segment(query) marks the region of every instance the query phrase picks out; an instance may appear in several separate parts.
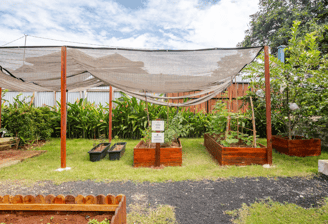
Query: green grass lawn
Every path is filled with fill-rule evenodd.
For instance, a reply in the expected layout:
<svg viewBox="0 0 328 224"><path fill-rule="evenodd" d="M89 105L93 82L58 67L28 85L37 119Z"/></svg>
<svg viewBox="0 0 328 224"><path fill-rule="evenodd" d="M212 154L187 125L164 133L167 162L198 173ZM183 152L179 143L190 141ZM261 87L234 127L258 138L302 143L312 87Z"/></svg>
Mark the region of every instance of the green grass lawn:
<svg viewBox="0 0 328 224"><path fill-rule="evenodd" d="M56 169L60 167L60 139L53 139L41 148L35 150L47 150L47 152L38 157L28 159L21 163L8 167L0 169L0 180L23 180L27 182L32 182L44 180L51 180L57 183L68 181L84 180L105 181L125 181L130 180L138 182L148 181L153 182L192 180L243 177L257 177L262 176L267 177L286 176L307 176L317 174L318 166L318 159L328 159L328 153L323 151L320 157L307 157L303 158L291 157L273 152L273 168L264 168L259 165L255 165L242 167L234 166L227 166L221 167L212 158L203 145L203 138L195 139L182 139L183 151L183 163L182 167L166 167L162 169L138 168L133 168L133 149L140 140L113 140L112 144L121 141L126 141L127 145L125 155L118 161L109 161L108 156L99 162L90 162L88 152L93 146L94 140L78 139L71 139L67 140L67 166L73 169L69 171L57 172ZM264 140L260 139L261 143Z"/></svg>
<svg viewBox="0 0 328 224"><path fill-rule="evenodd" d="M244 203L241 209L225 212L235 217L232 223L239 224L245 224L249 223L256 224L268 223L273 224L297 223L307 224L311 224L328 223L328 197L323 202L322 206L318 208L312 208L306 209L291 203L282 204L278 202L273 202L272 200L266 201L257 202L249 206Z"/></svg>

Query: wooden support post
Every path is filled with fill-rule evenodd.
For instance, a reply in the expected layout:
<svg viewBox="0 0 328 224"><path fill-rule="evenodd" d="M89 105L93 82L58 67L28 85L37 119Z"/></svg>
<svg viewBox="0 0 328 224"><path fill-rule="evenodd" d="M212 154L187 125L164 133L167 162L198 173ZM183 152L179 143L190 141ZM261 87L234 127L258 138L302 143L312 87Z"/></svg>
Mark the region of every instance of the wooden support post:
<svg viewBox="0 0 328 224"><path fill-rule="evenodd" d="M155 154L155 167L159 167L160 165L160 143L156 143ZM156 133L160 133L160 131L156 131ZM155 119L159 121L161 119Z"/></svg>
<svg viewBox="0 0 328 224"><path fill-rule="evenodd" d="M54 93L54 102L53 106L57 109L56 96L56 91L52 92Z"/></svg>
<svg viewBox="0 0 328 224"><path fill-rule="evenodd" d="M239 112L238 108L239 110L238 105L238 87L237 78L235 77L236 92L236 105L237 109L236 107L237 119L237 139L239 135L239 116L238 112Z"/></svg>
<svg viewBox="0 0 328 224"><path fill-rule="evenodd" d="M0 86L0 129L1 127L1 121L2 117L1 113L2 109L2 89Z"/></svg>
<svg viewBox="0 0 328 224"><path fill-rule="evenodd" d="M110 143L112 139L112 97L113 95L112 86L109 86L109 130L108 137Z"/></svg>
<svg viewBox="0 0 328 224"><path fill-rule="evenodd" d="M67 119L66 114L67 110L66 105L66 88L67 90L66 81L66 73L67 63L66 65L67 59L67 50L65 46L64 45L61 49L61 168L66 168L66 123Z"/></svg>
<svg viewBox="0 0 328 224"><path fill-rule="evenodd" d="M264 48L265 60L265 82L266 102L266 114L267 134L267 160L268 164L272 165L272 136L271 117L271 98L270 93L271 95L270 86L270 79L269 60L269 50L268 46L265 46Z"/></svg>
<svg viewBox="0 0 328 224"><path fill-rule="evenodd" d="M255 121L254 108L253 104L252 97L250 97L251 108L252 112L252 116L253 132L253 145L255 149L256 147L256 128Z"/></svg>

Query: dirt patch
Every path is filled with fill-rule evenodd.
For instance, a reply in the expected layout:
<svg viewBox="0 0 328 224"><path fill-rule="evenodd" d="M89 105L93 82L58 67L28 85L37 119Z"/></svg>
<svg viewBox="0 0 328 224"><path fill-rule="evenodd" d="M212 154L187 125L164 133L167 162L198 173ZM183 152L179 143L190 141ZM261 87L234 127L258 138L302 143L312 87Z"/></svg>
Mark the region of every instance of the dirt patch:
<svg viewBox="0 0 328 224"><path fill-rule="evenodd" d="M93 150L91 151L94 152L100 152L104 150L107 146L105 145L101 145L99 146Z"/></svg>
<svg viewBox="0 0 328 224"><path fill-rule="evenodd" d="M21 161L25 160L25 159L34 157L46 152L45 150L32 151L16 150L7 150L5 151L0 151L0 166L5 163L16 160Z"/></svg>
<svg viewBox="0 0 328 224"><path fill-rule="evenodd" d="M112 217L112 215L107 213L101 212L39 212L23 211L25 212L19 211L14 211L4 212L4 211L0 213L0 223L18 223L31 224L52 223L50 224L57 223L88 223L89 220L95 219L100 222L105 219L110 220Z"/></svg>
<svg viewBox="0 0 328 224"><path fill-rule="evenodd" d="M19 146L18 149L23 150L28 150L33 149L39 147L41 147L46 144L46 140L42 140L32 143L26 144L22 146ZM16 149L15 146L11 149Z"/></svg>
<svg viewBox="0 0 328 224"><path fill-rule="evenodd" d="M121 149L125 146L123 145L116 145L114 149L111 151L118 151L123 150Z"/></svg>
<svg viewBox="0 0 328 224"><path fill-rule="evenodd" d="M179 148L181 147L179 143L177 142L172 142L171 144L163 145L160 146L160 148ZM143 142L142 142L138 148L156 148L156 143L149 143L151 144Z"/></svg>

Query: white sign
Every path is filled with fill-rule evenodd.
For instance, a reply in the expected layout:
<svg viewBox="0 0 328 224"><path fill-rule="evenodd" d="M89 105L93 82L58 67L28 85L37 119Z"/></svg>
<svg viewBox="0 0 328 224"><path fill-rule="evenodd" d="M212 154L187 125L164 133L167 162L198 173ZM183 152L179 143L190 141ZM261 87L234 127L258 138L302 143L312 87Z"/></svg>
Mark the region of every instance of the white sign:
<svg viewBox="0 0 328 224"><path fill-rule="evenodd" d="M164 121L159 121L153 120L152 123L152 130L155 131L164 131Z"/></svg>
<svg viewBox="0 0 328 224"><path fill-rule="evenodd" d="M150 142L155 143L164 143L164 133L152 133L152 141Z"/></svg>

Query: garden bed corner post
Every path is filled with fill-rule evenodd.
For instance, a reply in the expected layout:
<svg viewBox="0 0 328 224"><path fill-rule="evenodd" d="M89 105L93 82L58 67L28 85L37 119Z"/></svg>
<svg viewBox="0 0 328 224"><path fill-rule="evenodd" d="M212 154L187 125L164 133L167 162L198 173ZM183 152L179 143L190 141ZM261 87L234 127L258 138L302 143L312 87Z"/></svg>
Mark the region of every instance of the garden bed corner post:
<svg viewBox="0 0 328 224"><path fill-rule="evenodd" d="M269 60L269 48L268 46L264 46L265 64L265 89L266 95L265 93L266 99L266 110L267 138L267 163L271 165L272 165L272 136L271 117L271 98L270 93L271 95L270 86L270 79Z"/></svg>
<svg viewBox="0 0 328 224"><path fill-rule="evenodd" d="M0 86L0 129L1 127L1 121L2 117L1 113L2 109L2 89Z"/></svg>
<svg viewBox="0 0 328 224"><path fill-rule="evenodd" d="M66 115L67 111L66 104L66 91L67 87L66 83L66 79L67 59L67 51L66 46L62 46L61 51L61 168L66 168L66 123L67 119Z"/></svg>
<svg viewBox="0 0 328 224"><path fill-rule="evenodd" d="M113 99L112 95L113 93L112 86L109 86L109 131L108 135L109 141L110 143L112 139L112 99Z"/></svg>

